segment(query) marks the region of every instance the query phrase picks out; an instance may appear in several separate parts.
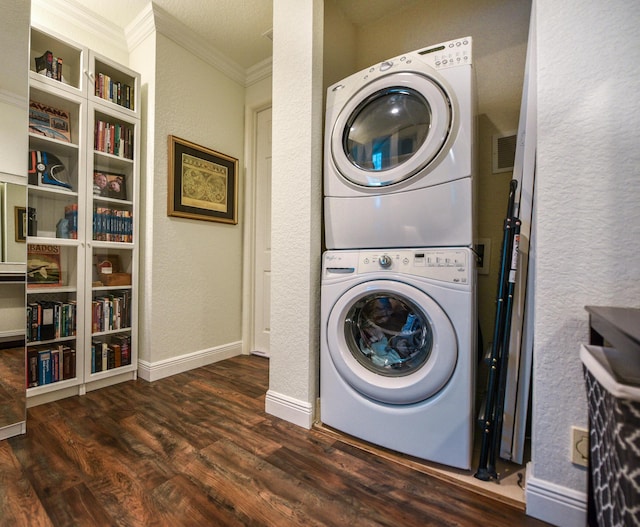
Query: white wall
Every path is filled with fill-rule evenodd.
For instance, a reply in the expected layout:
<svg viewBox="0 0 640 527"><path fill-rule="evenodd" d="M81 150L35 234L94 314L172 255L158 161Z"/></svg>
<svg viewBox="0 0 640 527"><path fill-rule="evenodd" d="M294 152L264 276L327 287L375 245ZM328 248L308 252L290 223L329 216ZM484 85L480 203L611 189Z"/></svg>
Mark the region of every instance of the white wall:
<svg viewBox="0 0 640 527"><path fill-rule="evenodd" d="M601 3L571 0L561 3L550 0L537 0L538 152L536 182L537 244L535 295L535 334L534 338L532 471L536 485L550 483L559 487L556 495L547 500L528 494L528 503L535 501L537 507L528 507L528 512L544 519L556 498L586 491L586 471L569 463L570 425L587 426L587 407L582 369L579 357L579 344L588 341L588 318L584 305L600 305L640 307L640 224L638 220L640 156L638 141L640 134L640 28L640 4L634 0L613 0L604 9ZM580 525L563 519L558 525Z"/></svg>
<svg viewBox="0 0 640 527"><path fill-rule="evenodd" d="M141 174L140 191L141 214L139 220L140 237L139 288L140 307L138 316L139 362L149 368L153 359L151 351L154 312L152 303L148 299L152 298L153 284L153 229L155 209L154 191L155 187L155 147L154 142L155 132L156 70L156 33L151 9L148 9L143 17L136 22L132 23L135 27L135 36L130 55L130 67L141 74L141 108L144 124L141 128L140 141L140 170ZM149 377L149 373L144 374Z"/></svg>
<svg viewBox="0 0 640 527"><path fill-rule="evenodd" d="M27 72L25 68L29 59L29 44L30 2L17 2L10 0L0 0L0 7L2 14L2 30L0 34L0 41L3 47L3 53L0 53L0 92L8 92L26 98L27 90Z"/></svg>
<svg viewBox="0 0 640 527"><path fill-rule="evenodd" d="M324 21L325 33L323 45L323 84L325 93L327 87L357 71L357 58L356 53L357 29L344 15L340 8L340 0L324 0Z"/></svg>
<svg viewBox="0 0 640 527"><path fill-rule="evenodd" d="M273 91L272 226L272 273L270 383L266 411L310 428L317 388L319 337L318 317L319 313L320 268L322 141L322 1L279 0L274 6Z"/></svg>
<svg viewBox="0 0 640 527"><path fill-rule="evenodd" d="M2 0L0 7L2 11L2 28L0 32L0 41L3 50L0 54L0 117L0 173L5 175L1 178L5 181L21 182L23 177L26 185L27 167L26 158L28 151L28 134L16 134L14 130L22 128L27 129L28 123L28 74L29 48L30 2L18 2Z"/></svg>
<svg viewBox="0 0 640 527"><path fill-rule="evenodd" d="M6 215L7 231L0 234L0 238L6 235L8 253L5 257L7 261L24 263L26 259L26 244L14 242L14 205L20 193L24 206L26 194L26 179L28 148L27 128L28 124L28 75L27 68L29 53L30 2L15 2L11 0L0 0L0 11L4 14L0 23L0 44L5 52L0 54L0 140L0 180L21 185L8 187L7 211L0 202L0 213ZM0 336L15 336L25 333L25 285L4 283L0 287ZM0 199L6 199L1 188ZM24 130L24 134L16 133L16 130ZM21 266L11 266L13 271Z"/></svg>
<svg viewBox="0 0 640 527"><path fill-rule="evenodd" d="M171 217L167 216L168 135L173 135L239 159L237 178L242 179L244 133L244 88L163 35L156 36L156 59L154 125L153 136L148 139L154 146L153 173L147 173L147 203L152 202L153 213L152 224L146 225L145 246L151 253L145 255L145 262L152 265L152 282L148 283L144 302L154 314L144 335L149 339L143 352L151 363L194 352L202 352L241 341L242 226ZM239 185L238 215L242 218L242 193Z"/></svg>

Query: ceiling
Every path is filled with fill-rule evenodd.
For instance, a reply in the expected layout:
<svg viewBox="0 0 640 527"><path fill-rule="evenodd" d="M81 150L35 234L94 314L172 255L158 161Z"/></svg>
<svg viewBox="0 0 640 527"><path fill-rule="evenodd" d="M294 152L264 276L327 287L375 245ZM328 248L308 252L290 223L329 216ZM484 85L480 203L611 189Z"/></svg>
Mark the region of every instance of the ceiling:
<svg viewBox="0 0 640 527"><path fill-rule="evenodd" d="M272 55L272 41L264 35L272 29L272 10L273 0L153 0L153 4L192 30L197 37L202 39L245 70L263 61ZM112 24L125 29L152 0L142 0L66 0L80 9L92 12L106 24ZM391 12L400 10L423 0L333 0L353 24L360 25L376 20Z"/></svg>

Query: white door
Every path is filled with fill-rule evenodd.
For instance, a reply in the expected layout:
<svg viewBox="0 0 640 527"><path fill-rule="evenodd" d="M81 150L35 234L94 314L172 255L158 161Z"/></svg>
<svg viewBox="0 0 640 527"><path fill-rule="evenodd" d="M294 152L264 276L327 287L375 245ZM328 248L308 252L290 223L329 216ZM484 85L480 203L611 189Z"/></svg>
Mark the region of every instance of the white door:
<svg viewBox="0 0 640 527"><path fill-rule="evenodd" d="M256 140L256 171L254 229L255 235L255 243L254 252L255 256L254 269L254 297L253 317L254 325L253 352L268 356L270 347L271 249L271 193L272 135L272 110L269 108L257 113Z"/></svg>

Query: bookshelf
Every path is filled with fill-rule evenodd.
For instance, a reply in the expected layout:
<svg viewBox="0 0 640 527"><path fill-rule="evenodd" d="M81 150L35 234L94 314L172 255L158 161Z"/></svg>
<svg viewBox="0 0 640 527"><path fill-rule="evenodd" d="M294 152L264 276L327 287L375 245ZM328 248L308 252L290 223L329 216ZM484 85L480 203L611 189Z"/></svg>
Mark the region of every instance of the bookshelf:
<svg viewBox="0 0 640 527"><path fill-rule="evenodd" d="M29 87L30 109L27 249L29 254L27 269L27 405L31 406L137 378L138 232L140 115L139 111L140 77L136 72L45 28L31 27Z"/></svg>

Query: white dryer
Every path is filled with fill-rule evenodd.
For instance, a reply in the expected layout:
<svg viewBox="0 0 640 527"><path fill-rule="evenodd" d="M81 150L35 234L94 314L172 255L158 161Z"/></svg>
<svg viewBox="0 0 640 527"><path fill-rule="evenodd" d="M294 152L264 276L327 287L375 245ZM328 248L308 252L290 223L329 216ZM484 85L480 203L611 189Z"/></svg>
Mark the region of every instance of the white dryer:
<svg viewBox="0 0 640 527"><path fill-rule="evenodd" d="M328 251L323 255L321 301L320 412L322 423L368 442L423 459L465 469L471 466L474 418L476 308L475 303L475 263L469 248L413 249Z"/></svg>
<svg viewBox="0 0 640 527"><path fill-rule="evenodd" d="M325 236L327 249L398 247L472 246L473 240L473 203L475 95L471 36L397 56L352 75L328 88L326 107L324 165L324 182Z"/></svg>

